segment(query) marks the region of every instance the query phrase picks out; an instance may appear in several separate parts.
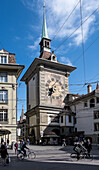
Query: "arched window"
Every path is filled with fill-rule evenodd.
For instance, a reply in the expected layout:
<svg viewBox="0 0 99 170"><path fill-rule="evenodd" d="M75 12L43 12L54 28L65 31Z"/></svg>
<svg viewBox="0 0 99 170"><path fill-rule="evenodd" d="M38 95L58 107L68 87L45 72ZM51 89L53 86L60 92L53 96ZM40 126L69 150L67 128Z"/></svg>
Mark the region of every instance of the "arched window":
<svg viewBox="0 0 99 170"><path fill-rule="evenodd" d="M90 108L95 107L95 99L93 97L90 101Z"/></svg>

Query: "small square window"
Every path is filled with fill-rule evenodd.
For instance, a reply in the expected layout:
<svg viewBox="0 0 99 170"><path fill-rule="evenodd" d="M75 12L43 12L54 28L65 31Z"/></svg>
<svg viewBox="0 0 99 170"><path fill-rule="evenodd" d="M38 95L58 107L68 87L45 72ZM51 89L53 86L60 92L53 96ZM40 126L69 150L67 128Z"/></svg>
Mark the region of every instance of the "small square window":
<svg viewBox="0 0 99 170"><path fill-rule="evenodd" d="M72 122L71 115L69 115L69 123L71 123Z"/></svg>
<svg viewBox="0 0 99 170"><path fill-rule="evenodd" d="M97 103L99 103L99 97L97 97L96 100Z"/></svg>
<svg viewBox="0 0 99 170"><path fill-rule="evenodd" d="M61 123L63 123L63 116L61 116Z"/></svg>
<svg viewBox="0 0 99 170"><path fill-rule="evenodd" d="M84 107L88 107L87 101L84 102Z"/></svg>
<svg viewBox="0 0 99 170"><path fill-rule="evenodd" d="M0 56L0 63L5 64L7 63L7 56Z"/></svg>
<svg viewBox="0 0 99 170"><path fill-rule="evenodd" d="M7 82L7 73L0 73L0 82Z"/></svg>

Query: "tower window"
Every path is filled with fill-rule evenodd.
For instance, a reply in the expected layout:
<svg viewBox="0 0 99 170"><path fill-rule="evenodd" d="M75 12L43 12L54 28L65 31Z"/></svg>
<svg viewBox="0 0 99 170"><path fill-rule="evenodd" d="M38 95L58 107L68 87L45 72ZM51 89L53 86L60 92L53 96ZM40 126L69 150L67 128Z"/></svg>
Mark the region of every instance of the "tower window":
<svg viewBox="0 0 99 170"><path fill-rule="evenodd" d="M45 47L49 47L49 42L45 41Z"/></svg>

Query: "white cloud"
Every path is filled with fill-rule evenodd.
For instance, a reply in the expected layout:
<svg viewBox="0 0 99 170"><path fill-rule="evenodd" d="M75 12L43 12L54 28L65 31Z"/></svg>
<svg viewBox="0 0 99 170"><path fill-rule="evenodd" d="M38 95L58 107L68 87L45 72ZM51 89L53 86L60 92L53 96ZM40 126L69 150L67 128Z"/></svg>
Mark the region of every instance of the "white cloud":
<svg viewBox="0 0 99 170"><path fill-rule="evenodd" d="M72 67L72 64L69 58L63 57L61 57L60 60L63 64L71 65Z"/></svg>
<svg viewBox="0 0 99 170"><path fill-rule="evenodd" d="M45 5L46 3L46 8L45 8L48 31L48 35L52 40L54 36L57 32L76 5L79 0L46 0ZM80 18L80 5L79 3L76 9L65 24L64 25L60 32L57 35L55 40L59 40L60 38L60 42L68 37L80 24L81 23ZM91 34L93 34L96 28L95 27L97 16L98 14L99 16L99 12L98 11L92 15L83 26L83 32L84 42L87 41L87 40ZM91 1L86 0L82 0L82 13L83 21L97 8L99 7L99 0L89 0ZM43 1L39 0L21 0L24 5L29 9L34 11L35 10L39 16L41 18L42 18L43 8ZM80 45L82 41L81 32L81 28L79 28L72 36L70 40L71 40L71 44L78 46ZM37 49L36 48L38 41L37 39L33 46L29 46L29 48L33 49ZM39 25L42 23L41 20L40 20L38 24ZM42 33L42 30L41 31Z"/></svg>
<svg viewBox="0 0 99 170"><path fill-rule="evenodd" d="M63 24L66 19L77 3L79 1L75 0L69 0L71 1L62 0L50 0L52 1L48 0L49 1L46 1L48 7L51 8L52 6L52 10L50 14L47 13L47 17L48 29L49 27L48 31L50 35L55 35L59 29L62 24ZM76 9L73 13L69 19L64 25L64 26L61 31L57 34L57 39L61 37L61 38L65 38L69 36L80 24L81 23L80 18L80 4L79 4ZM88 0L84 0L83 2L82 0L82 9L83 21L97 8L99 7L99 1L97 0L90 0L90 4ZM96 13L92 15L83 26L83 32L84 40L85 42L88 38L90 34L88 33L93 33L93 31L91 31L96 29L94 29L94 25L93 23L95 22L97 13ZM76 46L80 45L82 41L81 33L81 29L82 28L78 29L72 37L73 43L74 41Z"/></svg>
<svg viewBox="0 0 99 170"><path fill-rule="evenodd" d="M39 44L41 37L39 37L34 43L33 45L28 45L28 48L32 50L32 51L38 49L36 48L40 45Z"/></svg>
<svg viewBox="0 0 99 170"><path fill-rule="evenodd" d="M21 38L17 36L15 38L16 40L20 40Z"/></svg>

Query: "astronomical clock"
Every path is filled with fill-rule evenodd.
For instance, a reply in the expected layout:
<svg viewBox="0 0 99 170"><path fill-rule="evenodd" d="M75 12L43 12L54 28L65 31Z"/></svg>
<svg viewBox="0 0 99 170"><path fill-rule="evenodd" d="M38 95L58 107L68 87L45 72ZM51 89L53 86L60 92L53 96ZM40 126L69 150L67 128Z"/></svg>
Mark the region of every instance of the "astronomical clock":
<svg viewBox="0 0 99 170"><path fill-rule="evenodd" d="M56 106L62 106L64 102L64 97L65 99L66 93L67 83L65 83L65 76L56 74L47 74L45 77L46 82L45 83L46 99L46 104L50 104Z"/></svg>

